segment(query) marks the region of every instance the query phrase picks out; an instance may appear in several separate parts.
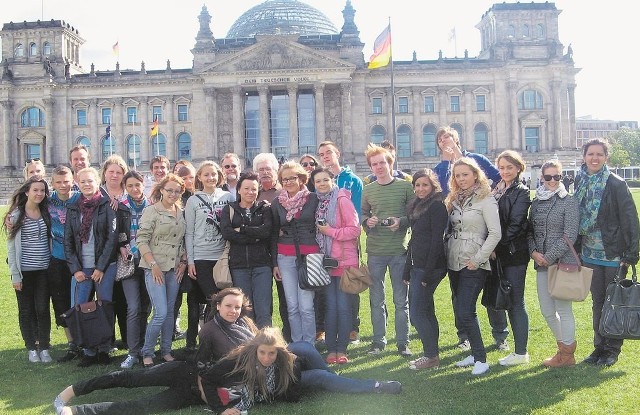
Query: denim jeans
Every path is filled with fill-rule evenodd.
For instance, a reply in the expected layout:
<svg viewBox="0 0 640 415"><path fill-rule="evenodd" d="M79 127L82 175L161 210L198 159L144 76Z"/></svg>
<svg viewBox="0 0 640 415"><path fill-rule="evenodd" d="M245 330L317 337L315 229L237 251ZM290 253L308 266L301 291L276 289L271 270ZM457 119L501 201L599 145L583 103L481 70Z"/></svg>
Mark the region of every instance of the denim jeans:
<svg viewBox="0 0 640 415"><path fill-rule="evenodd" d="M590 289L592 296L592 321L594 333L594 348L602 350L611 353L617 356L621 351L623 340L604 337L599 332L599 325L607 287L615 278L617 271L617 267L608 267L586 263L585 266L593 269L593 275Z"/></svg>
<svg viewBox="0 0 640 415"><path fill-rule="evenodd" d="M271 268L267 266L260 267L231 269L231 273L234 286L240 288L245 294L251 302L253 309L253 317L258 328L268 327L272 325L272 281L273 277Z"/></svg>
<svg viewBox="0 0 640 415"><path fill-rule="evenodd" d="M370 297L371 319L373 327L373 343L383 345L387 343L386 335L387 317L388 313L385 298L385 275L388 266L393 294L393 300L395 308L395 325L396 341L398 346L408 345L409 329L408 288L404 283L402 278L406 259L406 253L405 255L389 256L368 255L368 266L373 284L370 288Z"/></svg>
<svg viewBox="0 0 640 415"><path fill-rule="evenodd" d="M77 282L76 278L71 278L71 294L72 300L71 304L72 308L76 304L81 304L87 302L92 291L95 288L97 298L107 301L112 301L113 297L113 288L117 267L114 261L107 268L100 283L96 284L89 278L96 268L85 268L82 270L87 277L83 282ZM84 349L84 354L88 356L93 356L98 352L103 352L108 353L111 349L111 341L102 344L93 349Z"/></svg>
<svg viewBox="0 0 640 415"><path fill-rule="evenodd" d="M479 295L483 288L486 277L489 271L482 269L470 270L464 267L461 271L455 271L449 270L449 277L455 293L456 297L455 303L457 314L463 329L468 334L468 338L475 361L486 362L486 352L482 338L476 311L476 306Z"/></svg>
<svg viewBox="0 0 640 415"><path fill-rule="evenodd" d="M426 287L422 285L423 277L425 273L424 269L413 267L410 272L411 276L409 292L409 303L410 321L415 328L422 342L424 355L426 357L431 358L439 356L439 324L435 313L434 298L434 293L440 282L446 274L446 269L433 270L434 274L438 276L437 283L433 284L428 284Z"/></svg>
<svg viewBox="0 0 640 415"><path fill-rule="evenodd" d="M314 292L310 290L303 290L299 288L298 281L298 276L295 261L297 257L278 254L277 260L281 276L287 304L288 314L288 319L290 324L292 341L306 341L313 344L315 341L315 313L313 305Z"/></svg>
<svg viewBox="0 0 640 415"><path fill-rule="evenodd" d="M160 345L160 349L161 357L171 352L172 337L174 332L174 323L173 316L175 299L176 299L180 285L177 280L173 269L163 273L164 277L164 283L160 284L155 283L150 269L145 269L145 283L151 302L153 309L153 314L147 326L144 344L142 351L143 357L153 357L155 346L159 336L161 340Z"/></svg>
<svg viewBox="0 0 640 415"><path fill-rule="evenodd" d="M340 289L340 285L341 277L333 277L332 275L330 284L324 288L325 304L325 342L328 352L346 353L350 333L352 326L351 316L352 304L352 295L344 292Z"/></svg>
<svg viewBox="0 0 640 415"><path fill-rule="evenodd" d="M154 414L170 410L176 410L193 405L203 405L197 386L197 372L194 364L181 361L174 361L156 365L150 368L134 370L120 370L78 382L72 386L75 396L87 395L93 391L117 388L130 388L160 386L169 387L152 395L142 396L135 400L77 405L72 407L75 414L82 415L110 414L115 415L144 414Z"/></svg>
<svg viewBox="0 0 640 415"><path fill-rule="evenodd" d="M375 391L375 387L376 381L372 380L362 380L343 377L332 372L320 369L312 369L301 371L301 384L303 387L313 389L314 391L319 389L333 392L348 393L371 393Z"/></svg>
<svg viewBox="0 0 640 415"><path fill-rule="evenodd" d="M547 268L541 267L537 269L537 288L540 310L556 340L568 345L575 343L576 333L575 318L572 309L572 302L565 300L558 300L551 297L548 290L548 272Z"/></svg>
<svg viewBox="0 0 640 415"><path fill-rule="evenodd" d="M512 327L515 346L515 353L522 355L526 354L527 350L529 326L529 320L524 300L526 273L527 265L516 265L512 266L503 266L505 279L511 283L512 287L512 306L508 311L509 321Z"/></svg>
<svg viewBox="0 0 640 415"><path fill-rule="evenodd" d="M292 353L301 358L304 363L302 367L303 370L319 369L328 371L332 370L326 364L324 359L312 343L304 341L299 341L297 342L289 343L286 348Z"/></svg>
<svg viewBox="0 0 640 415"><path fill-rule="evenodd" d="M133 276L122 281L122 287L126 298L127 306L127 340L128 354L135 357L140 356L147 325L147 321L151 310L149 297L144 280L144 269L136 267Z"/></svg>
<svg viewBox="0 0 640 415"><path fill-rule="evenodd" d="M71 301L71 293L70 289L72 276L66 260L51 257L47 273L49 292L53 308L56 325L62 327L67 327L66 322L61 315L69 310Z"/></svg>
<svg viewBox="0 0 640 415"><path fill-rule="evenodd" d="M19 326L25 346L29 350L36 350L36 341L39 341L39 347L42 351L50 348L50 339L51 325L49 301L49 293L46 268L41 270L22 271L22 291L15 290L16 294L18 306Z"/></svg>

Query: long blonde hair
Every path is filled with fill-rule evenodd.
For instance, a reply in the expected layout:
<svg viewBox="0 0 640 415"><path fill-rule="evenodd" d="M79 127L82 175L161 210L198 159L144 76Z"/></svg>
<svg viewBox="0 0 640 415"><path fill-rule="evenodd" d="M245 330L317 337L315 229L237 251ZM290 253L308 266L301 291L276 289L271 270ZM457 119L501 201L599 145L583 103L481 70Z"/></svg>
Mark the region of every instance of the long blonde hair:
<svg viewBox="0 0 640 415"><path fill-rule="evenodd" d="M279 328L269 327L265 327L257 332L255 337L247 343L238 347L230 352L224 359L232 360L236 360L235 366L231 373L242 373L243 377L242 382L247 388L250 400L254 401L257 392L270 402L276 396L285 394L289 387L296 379L293 369L295 356L286 349L286 343ZM270 394L267 387L266 368L259 362L257 354L259 346L264 345L276 347L277 352L277 356L274 364L278 367L276 372L277 378L276 382L277 388Z"/></svg>
<svg viewBox="0 0 640 415"><path fill-rule="evenodd" d="M461 190L458 185L455 179L455 168L459 166L468 166L476 176L476 184L478 187L475 193L479 201L488 196L491 192L487 177L474 159L467 157L463 157L453 162L452 172L449 183L450 192L445 201L448 210L451 211L453 203L457 198L458 194Z"/></svg>

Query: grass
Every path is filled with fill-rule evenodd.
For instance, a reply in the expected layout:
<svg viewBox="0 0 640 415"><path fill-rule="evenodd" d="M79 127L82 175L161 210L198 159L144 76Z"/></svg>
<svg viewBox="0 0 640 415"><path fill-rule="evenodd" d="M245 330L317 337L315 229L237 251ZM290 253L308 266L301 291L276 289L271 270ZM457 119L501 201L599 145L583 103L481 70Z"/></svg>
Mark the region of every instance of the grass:
<svg viewBox="0 0 640 415"><path fill-rule="evenodd" d="M433 371L413 371L408 369L406 360L395 353L393 324L389 325L389 347L379 358L366 355L372 331L369 317L368 294L361 295L362 342L349 350L352 363L339 369L341 374L356 378L391 379L403 382L403 393L399 395L348 395L323 392L311 393L295 404L260 405L251 410L251 414L556 414L639 414L636 384L640 384L640 372L636 354L640 343L627 340L617 365L604 369L579 364L571 368L549 370L542 367L540 362L554 353L556 344L538 308L533 267L530 265L527 276L526 300L530 321L529 346L531 364L508 368L500 367L496 361L506 353L488 347L488 361L492 367L487 376L472 378L469 369L458 369L452 364L467 355L455 347L457 338L453 321L448 283L445 278L436 292L436 308L440 323L441 368ZM0 288L0 313L5 316L0 322L0 414L52 414L51 401L63 388L77 380L117 369L126 352L118 351L110 367L77 368L75 363L31 364L27 360L18 326L16 300L9 281L7 266L3 263L0 269L5 281ZM578 346L575 358L582 359L592 350L591 304L588 300L581 303L574 303ZM112 391L101 391L76 399L74 403L129 399L150 391L117 389ZM52 357L59 357L65 349L63 330L54 328L52 332ZM478 312L485 344L490 344L492 338L484 309L479 305ZM193 407L170 414L202 414L202 407ZM417 353L422 349L412 328L411 348ZM635 204L640 207L640 190L633 190ZM6 256L6 243L0 246L0 257ZM184 340L173 343L176 349L184 346ZM393 316L393 304L389 299L390 312ZM275 320L279 314L274 310ZM511 335L509 341L513 348Z"/></svg>

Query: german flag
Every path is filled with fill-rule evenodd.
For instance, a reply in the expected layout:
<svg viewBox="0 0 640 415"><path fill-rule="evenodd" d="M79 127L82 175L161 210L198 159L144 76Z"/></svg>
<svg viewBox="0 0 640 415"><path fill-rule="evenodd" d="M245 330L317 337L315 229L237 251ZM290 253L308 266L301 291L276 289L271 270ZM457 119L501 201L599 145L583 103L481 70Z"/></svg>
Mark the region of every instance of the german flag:
<svg viewBox="0 0 640 415"><path fill-rule="evenodd" d="M374 52L370 59L368 69L373 69L386 66L389 64L391 57L391 30L389 24L383 31L376 39L374 45Z"/></svg>
<svg viewBox="0 0 640 415"><path fill-rule="evenodd" d="M159 131L158 122L157 117L154 121L153 125L151 129L151 137L157 136Z"/></svg>

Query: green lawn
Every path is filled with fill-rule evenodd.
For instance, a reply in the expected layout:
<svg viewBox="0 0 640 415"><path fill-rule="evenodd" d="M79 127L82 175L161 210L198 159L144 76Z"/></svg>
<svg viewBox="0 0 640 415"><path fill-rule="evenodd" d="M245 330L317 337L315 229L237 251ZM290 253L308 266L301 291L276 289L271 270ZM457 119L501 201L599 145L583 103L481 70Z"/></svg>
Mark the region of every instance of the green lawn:
<svg viewBox="0 0 640 415"><path fill-rule="evenodd" d="M640 366L635 359L640 343L627 341L617 365L604 369L579 364L571 368L549 370L542 367L540 362L555 352L555 342L539 311L535 286L535 277L532 265L529 270L526 297L530 321L529 352L531 356L531 364L508 368L499 367L497 360L505 354L489 346L488 359L491 369L488 375L476 378L470 376L470 369L457 369L453 364L467 355L455 347L456 337L451 308L448 281L444 280L436 292L436 306L440 324L441 368L433 371L413 371L408 369L406 360L395 354L393 324L389 325L390 348L377 358L366 355L371 333L367 295L362 295L361 308L363 342L350 348L351 363L340 369L341 374L357 378L392 379L403 382L403 393L399 395L347 395L318 392L305 397L300 403L259 406L251 410L252 414L570 414L639 414L637 387L640 382ZM111 366L80 369L74 364L32 364L28 362L18 327L15 295L10 285L7 267L3 262L1 271L5 281L0 288L0 312L5 316L0 323L0 405L0 414L53 414L51 403L58 392L74 381L118 368L126 352L118 351ZM582 359L592 350L591 305L588 298L584 303L574 303L578 334L577 359ZM96 393L74 400L78 403L132 398L141 391L116 390ZM63 330L54 328L52 334L54 360L63 353L65 346ZM484 342L489 345L492 339L484 308L478 307ZM411 349L417 352L422 349L412 328ZM194 407L174 414L201 414L202 407ZM635 205L640 206L640 191L634 190ZM0 246L0 256L6 256L6 243ZM184 346L184 340L173 344L176 349ZM390 312L393 316L393 304L389 298ZM511 335L508 342L513 346Z"/></svg>

